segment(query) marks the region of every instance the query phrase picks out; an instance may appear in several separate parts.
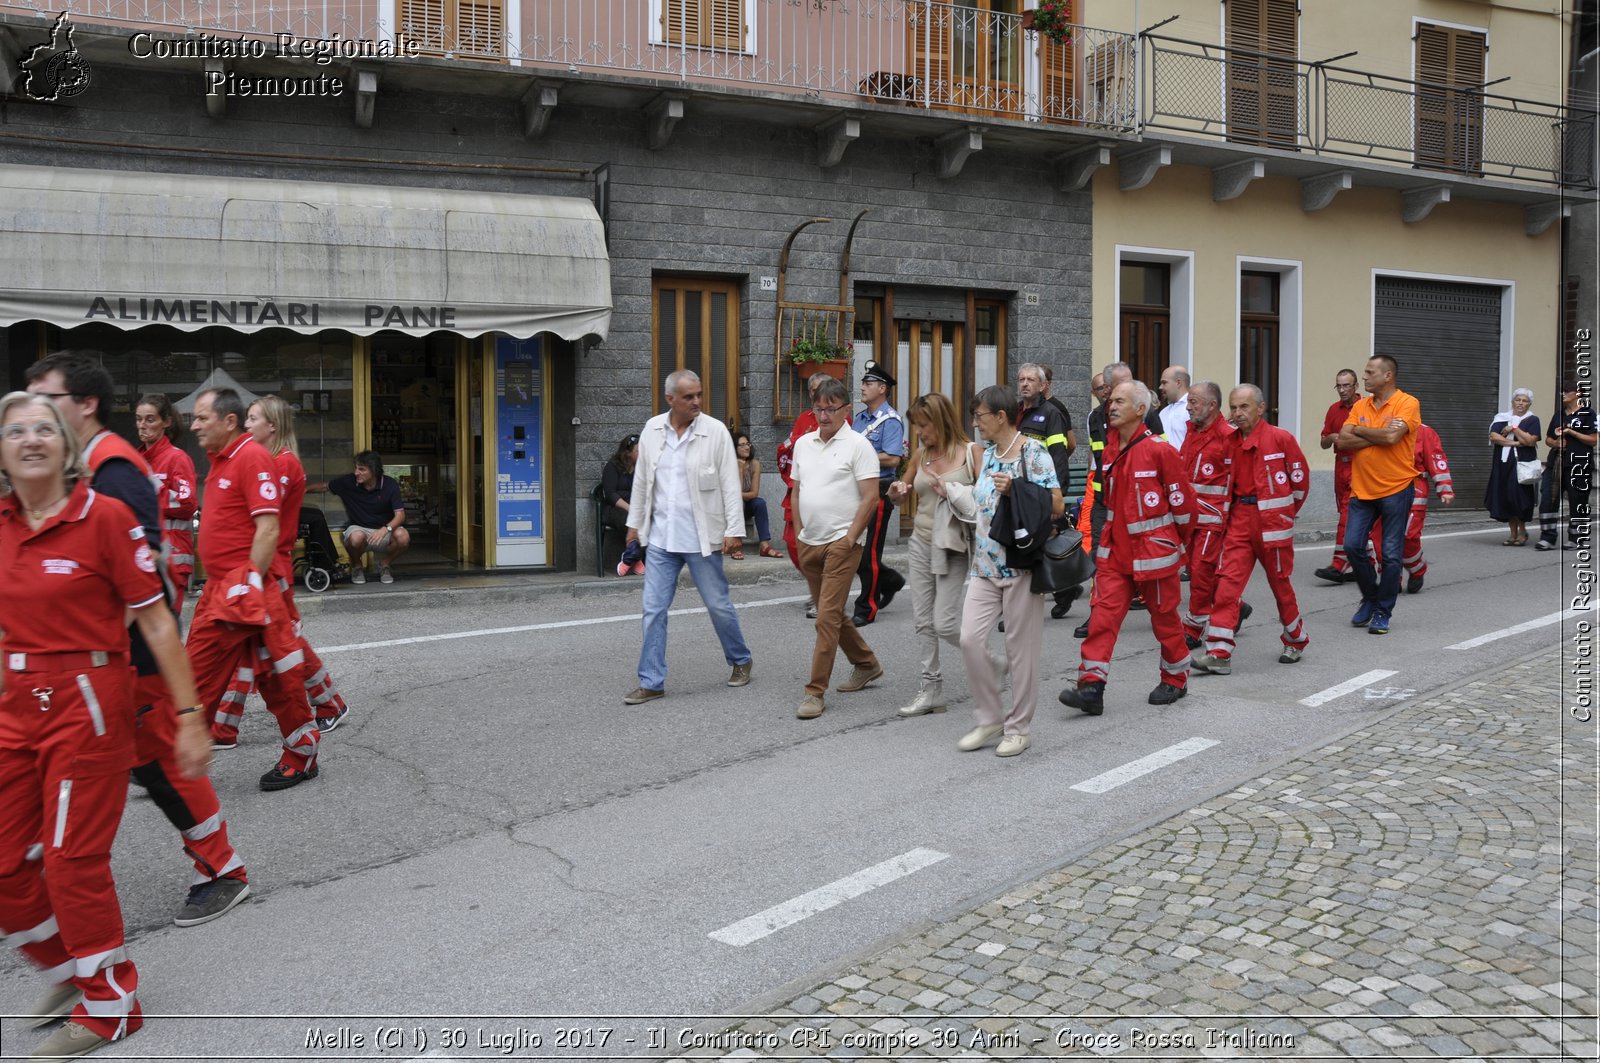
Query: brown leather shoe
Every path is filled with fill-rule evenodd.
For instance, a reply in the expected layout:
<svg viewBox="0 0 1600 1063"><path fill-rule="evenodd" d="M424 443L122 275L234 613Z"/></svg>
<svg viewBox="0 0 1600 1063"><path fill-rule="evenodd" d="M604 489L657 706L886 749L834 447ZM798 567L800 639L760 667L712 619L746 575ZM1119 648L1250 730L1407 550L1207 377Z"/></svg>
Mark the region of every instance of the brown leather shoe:
<svg viewBox="0 0 1600 1063"><path fill-rule="evenodd" d="M745 663L734 665L727 685L731 687L740 687L750 684L753 659Z"/></svg>
<svg viewBox="0 0 1600 1063"><path fill-rule="evenodd" d="M631 705L637 705L660 698L664 696L664 690L654 690L642 687L638 687L623 698L624 704Z"/></svg>
<svg viewBox="0 0 1600 1063"><path fill-rule="evenodd" d="M880 664L875 663L866 667L857 666L853 668L849 677L836 688L839 692L857 692L884 674Z"/></svg>

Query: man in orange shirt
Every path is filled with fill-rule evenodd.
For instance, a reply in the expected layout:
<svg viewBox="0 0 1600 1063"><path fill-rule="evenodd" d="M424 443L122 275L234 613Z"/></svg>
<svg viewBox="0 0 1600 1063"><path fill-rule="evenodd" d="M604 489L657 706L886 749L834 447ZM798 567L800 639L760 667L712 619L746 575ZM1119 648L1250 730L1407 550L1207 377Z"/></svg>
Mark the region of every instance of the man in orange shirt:
<svg viewBox="0 0 1600 1063"><path fill-rule="evenodd" d="M1416 437L1421 421L1419 401L1397 388L1398 364L1393 357L1378 353L1367 361L1362 379L1368 395L1355 402L1340 432L1335 446L1352 454L1351 492L1343 547L1362 593L1362 603L1351 619L1352 626L1366 626L1370 634L1388 634L1391 616L1399 592L1405 533L1414 494ZM1374 523L1381 520L1383 558L1381 575L1376 571L1365 546Z"/></svg>

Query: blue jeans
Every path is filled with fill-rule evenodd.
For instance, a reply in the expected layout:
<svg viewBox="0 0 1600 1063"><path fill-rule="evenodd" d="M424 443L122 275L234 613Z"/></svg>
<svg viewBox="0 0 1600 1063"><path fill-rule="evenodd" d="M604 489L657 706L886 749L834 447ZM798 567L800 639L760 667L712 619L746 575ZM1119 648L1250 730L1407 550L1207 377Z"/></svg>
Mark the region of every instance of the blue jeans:
<svg viewBox="0 0 1600 1063"><path fill-rule="evenodd" d="M1414 497L1414 487L1409 485L1392 495L1369 501L1350 496L1344 548L1362 594L1362 602L1372 602L1385 613L1392 613L1399 593L1405 534ZM1381 575L1376 572L1366 546L1373 524L1381 519L1383 559Z"/></svg>
<svg viewBox="0 0 1600 1063"><path fill-rule="evenodd" d="M765 543L771 541L770 525L766 500L759 496L743 503L744 515L747 519L753 516L755 521L758 542Z"/></svg>
<svg viewBox="0 0 1600 1063"><path fill-rule="evenodd" d="M679 572L686 566L707 608L729 666L751 663L752 655L744 642L723 569L723 555L719 552L706 557L696 552L684 553L670 552L651 544L646 547L646 565L643 594L643 639L638 669L640 687L652 690L663 690L667 674L666 649L668 614L675 594Z"/></svg>

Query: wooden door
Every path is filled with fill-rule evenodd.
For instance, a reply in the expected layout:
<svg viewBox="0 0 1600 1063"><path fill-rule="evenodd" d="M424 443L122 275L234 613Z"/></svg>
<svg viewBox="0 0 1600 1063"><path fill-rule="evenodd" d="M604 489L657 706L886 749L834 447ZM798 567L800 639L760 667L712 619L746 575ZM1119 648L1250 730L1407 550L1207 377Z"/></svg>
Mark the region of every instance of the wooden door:
<svg viewBox="0 0 1600 1063"><path fill-rule="evenodd" d="M1121 357L1133 371L1134 379L1145 384L1154 391L1159 383L1161 374L1170 363L1170 312L1163 308L1141 308L1124 306L1121 311L1122 344Z"/></svg>

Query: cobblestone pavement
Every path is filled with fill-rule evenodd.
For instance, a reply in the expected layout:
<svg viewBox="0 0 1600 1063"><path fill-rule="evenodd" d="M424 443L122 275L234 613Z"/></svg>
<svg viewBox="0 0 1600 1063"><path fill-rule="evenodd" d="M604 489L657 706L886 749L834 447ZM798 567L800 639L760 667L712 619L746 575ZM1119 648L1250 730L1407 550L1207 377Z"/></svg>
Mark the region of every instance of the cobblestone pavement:
<svg viewBox="0 0 1600 1063"><path fill-rule="evenodd" d="M703 1044L685 1058L1124 1058L1593 1059L1597 1058L1596 729L1567 716L1559 651L1553 650L1398 710L1329 745L889 948L733 1027L703 1031Z"/></svg>

